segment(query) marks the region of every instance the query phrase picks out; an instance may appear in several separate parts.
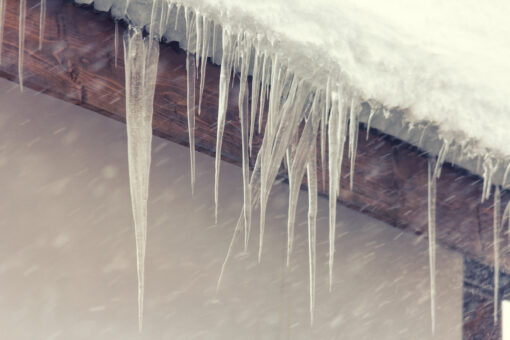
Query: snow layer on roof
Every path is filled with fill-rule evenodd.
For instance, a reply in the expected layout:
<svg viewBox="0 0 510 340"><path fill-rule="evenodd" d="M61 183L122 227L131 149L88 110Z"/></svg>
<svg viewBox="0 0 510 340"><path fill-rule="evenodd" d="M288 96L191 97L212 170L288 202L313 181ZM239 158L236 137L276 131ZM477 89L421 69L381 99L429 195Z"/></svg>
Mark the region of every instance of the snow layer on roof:
<svg viewBox="0 0 510 340"><path fill-rule="evenodd" d="M389 108L398 108L401 113L397 118L413 125L433 126L436 131L429 146L419 145L428 151L437 152L441 144L437 136L462 146L466 156L483 155L488 152L497 159L510 159L510 134L506 133L510 125L510 85L506 79L510 68L510 25L507 20L510 10L510 1L479 2L472 0L459 1L389 0L384 2L372 0L291 0L181 0L172 2L188 6L207 15L223 26L229 26L234 31L249 31L264 38L267 46L288 58L289 68L304 78L316 84L325 84L327 76L333 75L354 89L366 100L372 100ZM152 0L95 0L95 9L106 11L111 10L113 15L147 27L150 21ZM186 49L184 19L175 30L166 27L165 37L179 42ZM403 123L391 119L375 126L390 134L396 130L402 130ZM423 133L419 132L409 135L412 143ZM467 167L476 172L472 161ZM392 133L401 138L403 133ZM450 154L447 159L452 160L455 156Z"/></svg>

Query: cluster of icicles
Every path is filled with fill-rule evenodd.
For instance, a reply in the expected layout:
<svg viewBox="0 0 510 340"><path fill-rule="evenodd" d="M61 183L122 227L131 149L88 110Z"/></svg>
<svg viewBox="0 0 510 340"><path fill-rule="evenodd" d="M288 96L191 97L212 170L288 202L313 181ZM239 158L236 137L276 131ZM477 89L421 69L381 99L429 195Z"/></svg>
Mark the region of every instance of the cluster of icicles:
<svg viewBox="0 0 510 340"><path fill-rule="evenodd" d="M258 260L261 261L264 237L266 207L272 187L283 166L287 170L289 185L287 267L293 250L294 228L299 190L306 172L309 204L308 217L309 292L310 322L314 323L315 293L317 194L317 141L319 139L323 184L328 167L329 199L329 284L332 289L335 246L336 206L339 195L345 144L348 143L348 157L350 161L350 189L352 191L362 98L337 78L329 77L324 87L315 87L297 76L289 66L286 58L263 47L261 36L243 32L235 32L228 26L220 26L211 19L195 10L166 0L154 0L148 37L144 37L142 29L131 25L124 35L124 53L126 88L126 113L131 201L135 226L138 284L139 328L142 328L144 286L144 269L147 227L147 208L151 154L153 104L159 54L159 41L172 16L176 28L180 11L184 11L187 42L186 68L187 72L187 109L191 170L191 189L193 193L195 180L194 130L196 113L200 114L208 55L214 56L215 41L221 38L222 51L217 126L214 196L216 222L218 217L218 198L221 151L231 79L238 74L240 82L238 109L242 140L243 207L235 228L217 283L219 289L225 268L238 235L244 232L244 248L247 249L251 230L252 211L258 207L260 216ZM435 333L436 201L437 181L450 144L446 140L437 157L429 157L428 170L428 218L431 316L432 332ZM510 202L500 218L500 187L495 185L494 198L494 319L498 317L499 255L500 230L503 225L510 222ZM26 0L20 0L19 41L19 85L23 91L23 65ZM489 198L493 175L497 166L491 157L485 157L483 164L483 180L482 201ZM263 133L263 140L252 171L249 166L253 135ZM41 0L39 50L42 46L46 11L46 0ZM2 43L5 0L0 0L0 56ZM115 63L118 50L118 27L115 23ZM194 83L200 78L198 102ZM510 173L510 165L504 175L503 184ZM252 75L251 90L248 85L248 74ZM374 112L373 108L368 121L368 131ZM217 37L218 27L222 37Z"/></svg>

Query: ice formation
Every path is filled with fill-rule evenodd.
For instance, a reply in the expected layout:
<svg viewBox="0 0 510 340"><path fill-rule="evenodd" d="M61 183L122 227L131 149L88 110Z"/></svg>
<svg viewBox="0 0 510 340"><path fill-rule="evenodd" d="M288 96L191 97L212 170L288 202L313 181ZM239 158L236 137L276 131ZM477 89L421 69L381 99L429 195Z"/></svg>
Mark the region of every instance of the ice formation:
<svg viewBox="0 0 510 340"><path fill-rule="evenodd" d="M143 38L141 29L130 26L124 36L124 54L126 89L126 117L128 141L128 154L131 197L135 230L138 283L139 327L141 331L143 316L144 274L145 251L147 236L147 206L149 186L149 174L151 159L152 127L153 105L155 87L159 53L159 43L151 43L150 38Z"/></svg>
<svg viewBox="0 0 510 340"><path fill-rule="evenodd" d="M153 103L160 40L178 34L184 17L184 38L180 41L186 50L188 131L189 135L191 191L195 189L195 155L194 144L195 114L201 112L208 56L221 63L217 127L214 194L214 217L218 220L221 151L232 78L239 76L238 110L241 134L243 205L218 281L219 287L236 238L244 230L244 247L246 251L251 231L252 211L258 207L260 216L258 261L262 258L267 204L272 187L277 177L283 173L282 162L286 164L289 182L287 266L291 260L297 200L301 184L306 173L309 199L308 228L310 322L314 321L316 254L317 180L316 148L319 141L323 185L329 184L329 285L332 290L335 248L337 200L340 192L345 147L349 161L349 188L353 191L359 125L362 120L362 101L370 102L370 110L365 120L369 131L377 115L389 116L388 107L410 108L411 113L402 118L414 122L425 122L422 138L430 123L441 126L439 133L444 141L436 159L428 159L428 218L432 330L435 330L436 180L440 177L442 163L449 157L450 144L445 137L455 136L467 155L487 154L482 162L483 180L482 201L488 199L501 159L510 155L501 145L509 145L507 130L498 126L488 138L485 127L508 112L507 93L506 81L495 70L504 69L505 58L498 59L488 71L492 77L479 78L481 70L474 66L472 74L463 73L460 66L469 68L490 49L482 48L466 56L462 65L454 67L452 72L441 72L453 63L449 49L436 31L423 36L423 28L408 5L393 1L382 4L370 0L348 1L341 5L331 6L331 1L319 0L311 7L308 1L295 1L293 12L275 1L223 1L223 11L212 1L125 0L121 10L112 6L112 12L119 17L128 18L131 4L151 6L150 19L130 18L131 25L124 38L126 85L126 111L130 183L137 252L139 323L141 329L143 310L144 272ZM26 0L20 0L18 69L20 86L23 90L23 67ZM457 81L462 81L466 93L495 93L493 102L456 95L449 88L457 88ZM496 267L499 263L499 212L494 211L494 254ZM43 43L46 0L41 0L39 50ZM5 0L0 0L0 56L2 43ZM253 146L254 134L263 134L262 145L256 155ZM458 46L471 51L470 41L460 32ZM116 20L114 45L116 67L118 51L118 24ZM483 32L491 32L492 23L476 22ZM316 53L312 55L303 52L302 41L309 44ZM501 224L509 223L510 209L507 204ZM448 119L457 112L463 112L468 119ZM510 164L506 168L501 185L506 185ZM323 69L308 70L307 64L322 65ZM499 187L495 194L495 206L499 210ZM255 166L250 174L250 156L255 157ZM264 16L262 9L272 8L272 15ZM144 25L150 34L146 39L141 35ZM484 47L483 37L475 37L476 43ZM275 25L270 21L276 18L288 18ZM474 22L465 20L457 24L461 27ZM330 30L340 24L350 29ZM432 18L442 23L442 17L433 13ZM318 19L323 25L314 25L310 18ZM438 79L427 79L432 75L441 74ZM303 24L304 29L296 29L296 23ZM493 38L502 41L508 34ZM473 116L484 121L473 123ZM399 54L386 52L399 49ZM199 77L198 96L195 88ZM402 34L402 27L410 28ZM251 88L247 80L251 74ZM400 74L409 75L404 80ZM475 140L480 143L466 143Z"/></svg>

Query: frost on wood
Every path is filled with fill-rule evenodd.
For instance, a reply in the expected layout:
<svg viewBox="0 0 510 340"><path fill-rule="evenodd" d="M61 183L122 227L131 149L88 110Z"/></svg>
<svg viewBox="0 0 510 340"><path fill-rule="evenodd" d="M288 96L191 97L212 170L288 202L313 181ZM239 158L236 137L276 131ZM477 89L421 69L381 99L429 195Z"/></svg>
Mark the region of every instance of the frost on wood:
<svg viewBox="0 0 510 340"><path fill-rule="evenodd" d="M126 95L126 119L127 127L130 188L135 231L138 283L139 326L141 331L143 316L144 274L145 251L147 235L147 206L149 186L149 174L151 159L152 125L153 104L159 53L159 43L151 43L148 38L143 39L141 29L130 26L124 36Z"/></svg>

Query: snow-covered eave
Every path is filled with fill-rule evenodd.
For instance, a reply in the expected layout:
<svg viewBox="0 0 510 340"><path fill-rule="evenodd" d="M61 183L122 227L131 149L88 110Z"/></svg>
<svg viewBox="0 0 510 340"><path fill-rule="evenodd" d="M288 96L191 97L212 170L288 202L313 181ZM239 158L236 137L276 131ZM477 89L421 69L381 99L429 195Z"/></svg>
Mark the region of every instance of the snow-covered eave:
<svg viewBox="0 0 510 340"><path fill-rule="evenodd" d="M26 47L35 53L26 53L24 70L26 86L123 121L125 110L124 66L122 60L121 38L119 46L118 68L115 68L114 51L114 22L106 16L97 15L88 9L75 8L69 3L49 8L43 50L37 51L38 26L27 25ZM339 200L349 206L395 226L419 233L426 231L427 201L427 160L423 152L399 140L372 130L368 142L363 127L360 131L353 192L349 190L349 162L344 158L342 184ZM492 263L492 201L479 202L482 185L479 177L471 176L461 169L446 165L438 182L438 242L488 264ZM155 134L185 145L188 141L186 121L186 89L185 54L167 46L161 49L160 64L154 104L155 110L153 129ZM217 117L219 68L208 65L203 111L197 122L196 149L214 155L215 143L215 126ZM18 21L17 3L9 2L6 14L6 31L3 55L3 63L0 67L0 75L11 80L17 80L18 39L15 28ZM240 139L237 114L237 97L230 96L222 158L233 163L240 164ZM38 11L29 11L27 22L38 22ZM510 263L506 254L502 254L502 268L510 272ZM319 191L327 195L327 187L319 174ZM260 145L260 139L256 134L254 144L256 150ZM238 83L236 78L231 94L238 91ZM502 202L508 201L508 194L504 191ZM380 116L376 115L372 122L373 127ZM124 29L120 26L119 38Z"/></svg>
<svg viewBox="0 0 510 340"><path fill-rule="evenodd" d="M193 11L198 11L216 23L217 39L209 54L214 63L220 65L222 56L221 35L222 25L227 26L234 34L247 32L261 41L261 49L266 49L271 53L283 56L290 70L313 87L325 89L328 77L332 75L351 91L359 94L362 100L369 104L368 109L361 112L360 121L384 133L404 141L432 155L438 155L445 142L449 145L445 160L484 178L490 175L490 182L510 188L510 179L507 172L510 165L508 158L499 151L485 145L483 140L470 139L462 130L447 129L433 121L422 120L414 116L412 109L388 106L383 102L363 96L364 90L363 86L355 87L350 80L349 74L345 73L341 65L326 59L328 54L312 44L292 41L283 36L277 34L269 27L258 22L242 13L221 11L221 6L206 6L203 1L185 0L174 0L169 2L176 6L170 10L175 11L179 8L179 18L176 23L173 19L167 20L166 25L161 32L157 31L167 41L177 41L182 49L194 52L195 38L191 37L189 50L187 45L184 7L188 7ZM110 12L115 17L150 31L151 17L154 2L147 0L74 0L78 3L93 5L96 10ZM159 22L156 17L155 26L159 28ZM336 69L332 69L332 65L336 65ZM489 166L490 174L486 173Z"/></svg>

